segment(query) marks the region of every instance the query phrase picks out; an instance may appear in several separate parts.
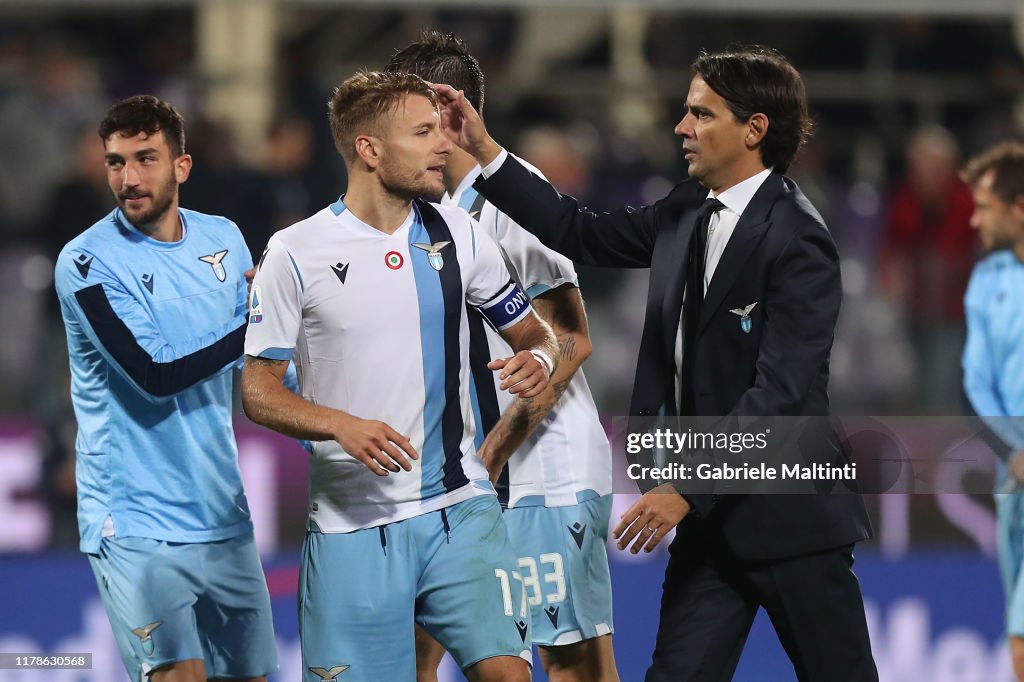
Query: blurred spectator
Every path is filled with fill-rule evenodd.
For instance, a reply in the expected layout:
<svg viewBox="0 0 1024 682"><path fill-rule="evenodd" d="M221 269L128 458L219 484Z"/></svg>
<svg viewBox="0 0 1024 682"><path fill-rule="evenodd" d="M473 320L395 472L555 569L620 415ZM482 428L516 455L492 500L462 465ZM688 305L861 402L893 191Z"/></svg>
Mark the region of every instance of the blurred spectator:
<svg viewBox="0 0 1024 682"><path fill-rule="evenodd" d="M59 391L54 391L53 399L59 401L38 414L41 429L40 448L43 457L40 487L39 491L48 505L51 528L50 547L77 551L79 544L77 517L77 487L75 475L75 440L77 432L77 423L70 400L70 380L66 358L61 365L64 369L64 379Z"/></svg>
<svg viewBox="0 0 1024 682"><path fill-rule="evenodd" d="M958 148L951 134L939 125L920 128L911 138L906 151L907 165L905 175L888 199L879 275L884 289L906 315L915 356L916 381L920 408L927 413L951 413L958 408L960 377L956 360L963 346L963 313L962 298L974 259L968 256L975 248L969 221L973 208L970 190L958 175Z"/></svg>
<svg viewBox="0 0 1024 682"><path fill-rule="evenodd" d="M267 142L266 170L269 194L272 204L272 216L269 232L261 237L260 253L272 233L307 217L323 206L314 205L308 186L308 175L312 167L313 151L313 137L310 124L304 119L295 115L287 115L276 120L271 126Z"/></svg>
<svg viewBox="0 0 1024 682"><path fill-rule="evenodd" d="M36 248L47 260L47 270L51 273L61 248L84 229L99 220L113 209L115 203L107 184L104 147L94 125L80 127L76 141L74 162L65 178L51 190L42 207L42 215L31 235ZM41 297L42 311L44 315L42 333L35 347L35 381L47 389L33 396L33 405L45 424L53 420L52 429L60 429L59 420L70 413L67 382L68 370L65 334L57 298L51 287L47 286ZM73 489L70 495L73 503L75 493Z"/></svg>
<svg viewBox="0 0 1024 682"><path fill-rule="evenodd" d="M80 127L76 141L74 162L66 177L51 190L43 203L41 216L33 233L33 238L42 252L50 258L54 262L62 246L84 229L110 212L114 206L114 200L107 185L104 150L103 144L98 135L94 125Z"/></svg>
<svg viewBox="0 0 1024 682"><path fill-rule="evenodd" d="M265 181L262 173L244 166L238 158L234 138L229 126L201 117L188 120L189 131L186 141L186 151L192 155L195 161L188 181L180 186L181 202L194 210L209 214L225 216L236 223L244 236L254 260L258 259L266 243L266 236L270 233L271 205L265 189Z"/></svg>
<svg viewBox="0 0 1024 682"><path fill-rule="evenodd" d="M104 107L97 65L71 50L65 43L54 41L41 46L30 61L24 88L5 101L0 111L0 149L4 150L0 162L0 210L8 229L23 231L35 225L54 186L67 171L68 150L74 148L76 137L84 124L94 121Z"/></svg>
<svg viewBox="0 0 1024 682"><path fill-rule="evenodd" d="M564 130L550 126L540 126L525 131L518 137L517 152L542 172L559 192L584 200L589 190L590 174L587 160Z"/></svg>

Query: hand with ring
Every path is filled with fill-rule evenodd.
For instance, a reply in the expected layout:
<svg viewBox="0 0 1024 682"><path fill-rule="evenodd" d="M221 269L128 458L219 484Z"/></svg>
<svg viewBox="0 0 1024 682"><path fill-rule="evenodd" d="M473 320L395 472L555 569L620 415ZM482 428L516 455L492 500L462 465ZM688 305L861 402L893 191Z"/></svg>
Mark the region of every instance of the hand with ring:
<svg viewBox="0 0 1024 682"><path fill-rule="evenodd" d="M618 540L618 549L623 550L632 543L630 550L635 555L642 549L646 552L651 552L662 540L690 512L690 505L671 484L663 484L645 494L623 514L612 535Z"/></svg>

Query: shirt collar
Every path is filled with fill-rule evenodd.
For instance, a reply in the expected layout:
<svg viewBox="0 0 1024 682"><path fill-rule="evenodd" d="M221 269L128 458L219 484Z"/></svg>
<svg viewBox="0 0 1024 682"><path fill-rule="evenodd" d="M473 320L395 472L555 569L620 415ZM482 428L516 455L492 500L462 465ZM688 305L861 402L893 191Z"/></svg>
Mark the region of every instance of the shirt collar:
<svg viewBox="0 0 1024 682"><path fill-rule="evenodd" d="M707 197L719 200L729 210L737 215L741 215L748 205L757 191L772 172L772 168L767 168L758 173L720 193L716 196L709 190Z"/></svg>
<svg viewBox="0 0 1024 682"><path fill-rule="evenodd" d="M449 195L453 200L457 201L462 195L473 183L480 174L482 169L478 163L466 175L462 180L454 192Z"/></svg>

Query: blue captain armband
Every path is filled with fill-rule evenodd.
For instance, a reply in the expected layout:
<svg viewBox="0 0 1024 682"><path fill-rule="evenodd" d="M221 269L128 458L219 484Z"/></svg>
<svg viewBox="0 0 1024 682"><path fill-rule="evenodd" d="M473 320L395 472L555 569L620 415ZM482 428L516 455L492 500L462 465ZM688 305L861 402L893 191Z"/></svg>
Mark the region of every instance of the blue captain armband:
<svg viewBox="0 0 1024 682"><path fill-rule="evenodd" d="M500 331L512 326L524 318L531 309L530 300L527 294L511 279L493 298L479 308L495 328Z"/></svg>

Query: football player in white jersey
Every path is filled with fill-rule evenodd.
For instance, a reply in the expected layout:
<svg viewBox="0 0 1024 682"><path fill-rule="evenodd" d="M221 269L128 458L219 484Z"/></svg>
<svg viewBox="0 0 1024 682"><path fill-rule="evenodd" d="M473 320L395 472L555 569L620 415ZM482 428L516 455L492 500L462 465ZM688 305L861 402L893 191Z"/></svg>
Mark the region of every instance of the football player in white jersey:
<svg viewBox="0 0 1024 682"><path fill-rule="evenodd" d="M534 642L538 645L541 662L552 682L618 682L612 642L611 588L606 545L612 498L611 456L608 442L580 365L592 351L586 317L572 262L547 247L472 189L481 169L472 156L457 147L453 149L443 172L447 192L440 203L465 209L479 222L479 232L495 238L516 281L529 294L538 313L551 325L559 341L560 363L548 389L535 397L515 399L496 390L479 357L500 357L508 353L507 344L485 324L477 323L480 334L471 338L471 361L474 372L475 406L487 437L479 451L497 488L532 610ZM414 73L432 82L446 83L463 91L479 112L484 101L484 77L478 63L461 38L426 30L418 40L394 54L385 70ZM443 650L420 630L417 634L418 682L435 682Z"/></svg>
<svg viewBox="0 0 1024 682"><path fill-rule="evenodd" d="M465 211L432 205L419 198L443 193L442 175L452 146L441 132L436 100L428 84L416 75L362 72L338 86L330 103L330 127L349 174L348 192L335 203L272 236L252 286L242 400L249 418L288 435L312 441L309 520L300 577L299 598L303 679L312 682L344 672L346 681L415 680L414 621L450 650L471 681L525 682L530 676L530 613L516 556L508 540L496 494L474 446L475 425L469 394L468 307L479 309L508 342L514 354L491 362L503 389L528 399L545 391L557 366L557 345L550 329L533 311L526 295L511 278L495 242L473 232L473 222ZM300 396L287 391L281 381L290 358L297 364Z"/></svg>

